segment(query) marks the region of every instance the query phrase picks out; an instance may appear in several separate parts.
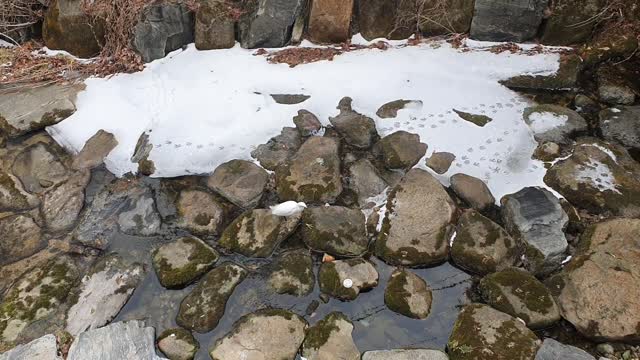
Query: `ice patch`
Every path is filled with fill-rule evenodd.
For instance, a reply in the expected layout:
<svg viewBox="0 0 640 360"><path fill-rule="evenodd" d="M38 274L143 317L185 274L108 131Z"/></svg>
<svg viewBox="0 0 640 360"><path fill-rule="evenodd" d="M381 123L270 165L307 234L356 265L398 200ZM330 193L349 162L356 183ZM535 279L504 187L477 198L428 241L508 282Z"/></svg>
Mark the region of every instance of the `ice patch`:
<svg viewBox="0 0 640 360"><path fill-rule="evenodd" d="M558 115L554 113L550 112L534 112L529 115L530 127L533 132L537 134L539 133L543 133L561 126L565 125L568 120L568 115Z"/></svg>
<svg viewBox="0 0 640 360"><path fill-rule="evenodd" d="M612 191L621 194L621 193L616 187L615 180L611 171L607 165L595 160L590 159L589 162L581 166L581 167L576 175L576 180L584 182L590 182L601 191Z"/></svg>

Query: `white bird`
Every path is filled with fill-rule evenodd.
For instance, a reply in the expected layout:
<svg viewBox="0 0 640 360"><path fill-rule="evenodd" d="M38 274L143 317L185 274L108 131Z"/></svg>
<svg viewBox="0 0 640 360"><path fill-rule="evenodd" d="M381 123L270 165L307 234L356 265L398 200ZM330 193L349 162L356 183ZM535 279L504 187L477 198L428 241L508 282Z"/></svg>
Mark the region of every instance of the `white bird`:
<svg viewBox="0 0 640 360"><path fill-rule="evenodd" d="M292 216L301 213L308 206L303 202L287 201L280 204L274 206L270 206L271 211L273 215L278 216Z"/></svg>

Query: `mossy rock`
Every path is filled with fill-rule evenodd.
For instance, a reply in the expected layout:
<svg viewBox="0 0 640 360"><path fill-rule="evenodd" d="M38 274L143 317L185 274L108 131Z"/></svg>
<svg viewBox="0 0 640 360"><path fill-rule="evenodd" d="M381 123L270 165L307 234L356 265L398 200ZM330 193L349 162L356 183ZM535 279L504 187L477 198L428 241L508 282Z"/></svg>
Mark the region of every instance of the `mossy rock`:
<svg viewBox="0 0 640 360"><path fill-rule="evenodd" d="M368 245L368 240L366 236L365 219L364 215L360 210L337 206L322 206L307 209L303 212L302 221L303 240L308 247L315 251L325 252L335 256L359 256L366 252Z"/></svg>
<svg viewBox="0 0 640 360"><path fill-rule="evenodd" d="M153 251L153 266L160 282L165 288L175 289L184 287L196 280L203 274L210 270L220 257L216 251L201 240L194 237L182 237L174 241L163 245Z"/></svg>
<svg viewBox="0 0 640 360"><path fill-rule="evenodd" d="M0 266L10 264L33 255L43 249L47 246L47 241L43 234L43 232L36 222L36 220L27 214L17 214L4 217L0 219Z"/></svg>
<svg viewBox="0 0 640 360"><path fill-rule="evenodd" d="M399 111L410 105L418 106L422 106L422 101L418 100L404 100L400 99L386 103L379 108L376 113L377 116L383 119L393 118L397 117Z"/></svg>
<svg viewBox="0 0 640 360"><path fill-rule="evenodd" d="M386 168L393 170L408 170L418 163L421 158L426 154L427 148L427 144L421 143L419 135L406 132L407 131L397 131L381 139L375 146L375 151L381 154L382 159Z"/></svg>
<svg viewBox="0 0 640 360"><path fill-rule="evenodd" d="M201 235L205 236L210 235L216 236L221 232L225 214L225 209L218 199L213 194L200 190L184 190L179 195L176 205L178 218L177 225L197 235Z"/></svg>
<svg viewBox="0 0 640 360"><path fill-rule="evenodd" d="M549 290L538 280L534 276L523 270L512 268L485 276L481 281L478 288L484 301L496 309L523 320L529 328L536 329L548 327L560 320L559 309Z"/></svg>
<svg viewBox="0 0 640 360"><path fill-rule="evenodd" d="M0 172L0 212L11 211L22 211L34 208L38 206L40 202L37 197L25 191L19 179L8 172Z"/></svg>
<svg viewBox="0 0 640 360"><path fill-rule="evenodd" d="M571 54L569 55L562 55L560 59L560 65L558 71L552 75L519 75L499 82L503 85L514 90L554 90L554 91L574 89L577 85L578 77L583 68L583 62L579 55Z"/></svg>
<svg viewBox="0 0 640 360"><path fill-rule="evenodd" d="M306 359L325 360L341 359L346 360L360 360L360 353L354 342L352 337L353 325L349 319L343 314L338 312L332 312L307 330L305 339L302 345L302 354Z"/></svg>
<svg viewBox="0 0 640 360"><path fill-rule="evenodd" d="M432 300L432 293L430 288L424 280L415 274L407 270L398 269L392 273L384 293L384 301L388 308L395 312L411 318L422 319L427 318L431 310Z"/></svg>
<svg viewBox="0 0 640 360"><path fill-rule="evenodd" d="M243 160L232 160L218 166L207 180L207 186L239 207L247 209L256 207L261 199L269 179L269 174L261 167L249 161Z"/></svg>
<svg viewBox="0 0 640 360"><path fill-rule="evenodd" d="M172 328L164 331L158 336L157 341L158 348L171 360L192 360L200 347L198 342L189 331L181 328Z"/></svg>
<svg viewBox="0 0 640 360"><path fill-rule="evenodd" d="M308 250L301 249L299 250L289 251L276 260L273 272L269 276L268 282L271 288L278 294L287 294L297 296L303 296L307 295L313 290L315 283L315 276L313 270L313 260Z"/></svg>
<svg viewBox="0 0 640 360"><path fill-rule="evenodd" d="M358 113L349 108L346 108L341 110L338 116L329 118L330 122L336 131L337 131L347 144L359 149L368 149L378 137L375 122L370 118L364 115Z"/></svg>
<svg viewBox="0 0 640 360"><path fill-rule="evenodd" d="M365 260L358 258L344 260L339 260L331 262L326 262L321 265L318 276L319 280L320 289L323 293L342 300L348 301L356 299L360 292L369 290L378 285L378 273L373 264ZM344 282L348 279L348 284Z"/></svg>
<svg viewBox="0 0 640 360"><path fill-rule="evenodd" d="M517 319L483 304L472 304L464 307L458 316L447 344L448 353L450 360L533 360L540 344L539 340L536 335Z"/></svg>
<svg viewBox="0 0 640 360"><path fill-rule="evenodd" d="M474 114L461 111L457 110L454 109L454 111L458 116L464 120L473 124L480 127L483 127L489 123L494 120L490 117L485 115L479 114Z"/></svg>

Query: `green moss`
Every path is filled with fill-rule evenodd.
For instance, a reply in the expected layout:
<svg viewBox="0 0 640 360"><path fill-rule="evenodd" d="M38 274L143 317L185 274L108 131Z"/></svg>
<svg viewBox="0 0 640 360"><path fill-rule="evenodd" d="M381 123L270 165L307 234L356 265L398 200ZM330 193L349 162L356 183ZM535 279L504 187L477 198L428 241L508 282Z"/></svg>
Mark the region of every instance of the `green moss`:
<svg viewBox="0 0 640 360"><path fill-rule="evenodd" d="M324 293L342 300L353 300L357 298L358 292L353 288L348 288L344 287L333 262L322 263L318 274L319 278L320 290ZM359 259L345 260L351 264L349 265L355 264L354 260L363 261Z"/></svg>
<svg viewBox="0 0 640 360"><path fill-rule="evenodd" d="M315 277L313 271L313 261L307 250L298 250L285 253L277 263L273 274L281 273L296 280L292 281L285 281L271 284L279 294L288 294L296 296L302 296L308 294L313 290L313 286L315 282Z"/></svg>
<svg viewBox="0 0 640 360"><path fill-rule="evenodd" d="M483 127L494 119L485 115L475 114L473 114L457 110L454 109L454 111L458 116L464 120L472 123L480 127Z"/></svg>
<svg viewBox="0 0 640 360"><path fill-rule="evenodd" d="M167 288L173 289L182 288L188 285L210 269L217 261L219 256L215 250L206 245L200 240L189 237L184 237L176 240L191 246L188 262L184 267L174 269L160 253L161 248L156 249L153 254L153 264L157 275L162 285Z"/></svg>
<svg viewBox="0 0 640 360"><path fill-rule="evenodd" d="M407 275L405 271L400 270L396 270L391 276L384 293L384 301L388 308L395 312L408 317L415 317L411 310L407 299L412 295L404 288L408 285Z"/></svg>
<svg viewBox="0 0 640 360"><path fill-rule="evenodd" d="M337 312L332 312L313 326L309 328L306 334L303 346L304 349L318 349L325 345L333 332L339 331L339 328L337 324L338 321L345 321L350 322L344 314Z"/></svg>

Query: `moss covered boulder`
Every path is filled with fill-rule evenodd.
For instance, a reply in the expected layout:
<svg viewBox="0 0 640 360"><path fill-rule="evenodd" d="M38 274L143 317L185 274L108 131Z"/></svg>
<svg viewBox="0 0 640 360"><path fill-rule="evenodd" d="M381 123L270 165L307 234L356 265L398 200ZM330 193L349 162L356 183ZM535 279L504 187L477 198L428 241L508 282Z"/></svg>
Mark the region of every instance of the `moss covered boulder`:
<svg viewBox="0 0 640 360"><path fill-rule="evenodd" d="M183 190L180 194L176 204L177 212L178 216L177 225L197 235L217 235L221 233L225 212L223 206L215 196L205 191L197 190Z"/></svg>
<svg viewBox="0 0 640 360"><path fill-rule="evenodd" d="M155 271L161 284L166 288L174 289L184 287L196 280L203 274L209 271L217 261L219 257L218 253L212 248L199 239L194 237L182 237L174 241L163 245L154 251L152 260Z"/></svg>
<svg viewBox="0 0 640 360"><path fill-rule="evenodd" d="M181 328L172 328L164 331L157 337L157 345L161 352L167 356L171 360L192 360L199 348L199 344L198 342L189 331Z"/></svg>
<svg viewBox="0 0 640 360"><path fill-rule="evenodd" d="M344 314L337 312L332 312L309 328L302 346L302 356L309 360L332 360L336 359L345 360L360 360L360 353L352 337L353 325L349 319Z"/></svg>
<svg viewBox="0 0 640 360"><path fill-rule="evenodd" d="M376 240L375 247L376 255L391 265L425 266L436 265L447 260L448 252L448 241L455 215L456 207L454 203L439 181L427 172L420 169L411 169L389 195L386 205L386 212L382 222L381 230Z"/></svg>
<svg viewBox="0 0 640 360"><path fill-rule="evenodd" d="M40 202L38 198L26 191L17 177L8 172L0 171L0 212L11 211L21 211L31 209L37 207Z"/></svg>
<svg viewBox="0 0 640 360"><path fill-rule="evenodd" d="M11 169L12 173L19 178L26 190L32 193L41 194L52 187L65 181L68 177L70 173L65 162L65 156L62 149L55 144L51 144L52 140L47 139L27 146L20 150L15 157Z"/></svg>
<svg viewBox="0 0 640 360"><path fill-rule="evenodd" d="M260 167L249 161L243 160L232 160L217 167L211 176L207 180L207 186L236 205L242 208L251 208L256 207L261 199L269 178L268 173Z"/></svg>
<svg viewBox="0 0 640 360"><path fill-rule="evenodd" d="M248 271L237 265L230 263L225 263L212 270L203 277L194 288L181 302L179 312L176 319L177 324L187 329L203 333L213 330L218 324L224 313L227 301L233 292L236 286L242 282L247 275Z"/></svg>
<svg viewBox="0 0 640 360"><path fill-rule="evenodd" d="M344 139L346 143L356 148L365 149L369 148L371 146L378 136L375 123L372 119L353 110L348 106L342 108L338 116L329 118L330 122L335 129Z"/></svg>
<svg viewBox="0 0 640 360"><path fill-rule="evenodd" d="M300 216L282 217L273 215L269 209L255 209L244 213L237 218L225 229L218 242L219 245L226 249L243 255L249 257L267 257L271 255L277 246L291 234L297 226L299 221Z"/></svg>
<svg viewBox="0 0 640 360"><path fill-rule="evenodd" d="M30 256L45 248L47 244L46 240L41 229L32 217L28 214L18 214L0 218L0 266L12 263Z"/></svg>
<svg viewBox="0 0 640 360"><path fill-rule="evenodd" d="M380 154L386 168L394 170L408 170L418 163L421 158L426 154L427 148L427 144L421 143L419 135L406 132L407 131L397 131L381 139L375 146L375 151Z"/></svg>
<svg viewBox="0 0 640 360"><path fill-rule="evenodd" d="M364 214L360 210L337 206L323 206L305 209L302 216L303 228L303 240L308 247L315 251L325 252L335 256L358 256L363 254L368 248L368 240L366 235L365 220Z"/></svg>
<svg viewBox="0 0 640 360"><path fill-rule="evenodd" d="M429 315L432 303L432 293L430 288L426 282L417 275L407 270L397 269L392 273L384 293L384 300L386 305L393 311L408 317L419 319L424 319Z"/></svg>
<svg viewBox="0 0 640 360"><path fill-rule="evenodd" d="M524 270L512 268L485 276L481 281L478 288L485 302L498 310L523 320L529 328L536 329L548 327L561 319L559 309L549 290L536 278Z"/></svg>
<svg viewBox="0 0 640 360"><path fill-rule="evenodd" d="M447 345L450 360L534 360L540 341L533 332L517 319L483 304L472 304L464 307L458 316Z"/></svg>
<svg viewBox="0 0 640 360"><path fill-rule="evenodd" d="M456 265L465 270L481 275L505 269L516 264L520 257L520 251L514 239L499 225L474 210L469 210L464 212L458 221L455 238L451 247L451 258Z"/></svg>
<svg viewBox="0 0 640 360"><path fill-rule="evenodd" d="M104 42L105 31L103 22L91 18L83 11L83 2L80 0L54 0L47 10L42 28L44 41L48 48L58 50L64 50L76 56L86 58L94 56L99 53Z"/></svg>
<svg viewBox="0 0 640 360"><path fill-rule="evenodd" d="M495 199L487 185L483 180L472 176L461 173L458 173L451 176L450 179L451 188L459 198L468 204L474 209L481 211L487 209L495 204Z"/></svg>
<svg viewBox="0 0 640 360"><path fill-rule="evenodd" d="M340 173L340 160L338 154L338 143L336 139L325 137L310 137L300 148L292 159L276 169L276 182L278 195L281 201L291 200L312 203L333 203L342 191L342 183Z"/></svg>
<svg viewBox="0 0 640 360"><path fill-rule="evenodd" d="M555 163L548 171L544 178L545 183L561 194L573 205L598 213L608 212L625 217L640 217L640 165L632 159L623 147L593 139L583 139L576 144L571 156Z"/></svg>
<svg viewBox="0 0 640 360"><path fill-rule="evenodd" d="M355 300L360 293L371 289L378 285L378 273L373 264L360 258L356 258L345 260L339 260L331 262L326 262L321 265L318 276L319 280L320 290L324 293L336 298L347 301Z"/></svg>
<svg viewBox="0 0 640 360"><path fill-rule="evenodd" d="M586 120L579 114L572 110L562 106L550 104L543 104L530 107L525 109L523 115L525 123L529 126L533 133L535 138L539 143L552 142L559 144L570 144L575 137L579 135L585 135L588 131L588 126Z"/></svg>
<svg viewBox="0 0 640 360"><path fill-rule="evenodd" d="M543 26L542 33L541 42L546 45L550 45L563 46L579 44L584 42L589 39L592 34L592 30L596 23L593 19L597 18L605 5L605 1L601 0L555 0L550 3L549 16Z"/></svg>
<svg viewBox="0 0 640 360"><path fill-rule="evenodd" d="M575 326L581 334L597 341L611 341L636 342L640 340L640 219L616 219L596 224L587 229L582 236L577 254L567 265L562 273L550 280L551 289L557 295L557 300L564 318Z"/></svg>
<svg viewBox="0 0 640 360"><path fill-rule="evenodd" d="M303 318L289 311L277 309L263 309L247 315L238 320L231 331L213 345L209 353L213 360L241 360L250 359L273 360L294 359L305 337L305 331L308 325Z"/></svg>
<svg viewBox="0 0 640 360"><path fill-rule="evenodd" d="M278 294L287 294L297 296L303 296L307 295L313 290L315 283L315 277L313 269L313 260L308 250L302 249L284 253L281 257L276 260L273 271L269 276L268 281L269 286Z"/></svg>
<svg viewBox="0 0 640 360"><path fill-rule="evenodd" d="M618 107L603 110L598 114L600 129L604 138L608 141L618 143L625 147L629 153L636 161L640 161L640 127L636 125L640 117L640 106L620 106Z"/></svg>

